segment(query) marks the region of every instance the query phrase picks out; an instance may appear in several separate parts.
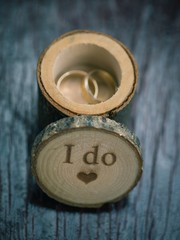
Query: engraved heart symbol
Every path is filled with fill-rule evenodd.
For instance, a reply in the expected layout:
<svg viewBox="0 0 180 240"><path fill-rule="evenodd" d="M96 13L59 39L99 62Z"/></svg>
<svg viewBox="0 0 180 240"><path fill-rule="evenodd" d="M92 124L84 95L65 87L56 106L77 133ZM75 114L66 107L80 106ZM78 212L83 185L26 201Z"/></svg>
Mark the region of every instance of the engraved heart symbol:
<svg viewBox="0 0 180 240"><path fill-rule="evenodd" d="M87 174L83 172L79 172L77 175L77 176L79 179L80 180L84 182L86 184L87 184L97 179L97 174L96 173L92 173L92 172L88 174Z"/></svg>

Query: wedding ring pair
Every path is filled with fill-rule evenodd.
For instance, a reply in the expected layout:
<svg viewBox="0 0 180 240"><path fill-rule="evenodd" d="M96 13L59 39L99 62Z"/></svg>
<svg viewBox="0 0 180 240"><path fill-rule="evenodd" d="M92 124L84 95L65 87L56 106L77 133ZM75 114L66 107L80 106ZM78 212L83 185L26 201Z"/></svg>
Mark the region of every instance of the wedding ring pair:
<svg viewBox="0 0 180 240"><path fill-rule="evenodd" d="M99 69L95 69L88 72L81 70L72 70L65 73L59 78L56 84L58 89L62 95L72 101L83 104L95 104L106 101L108 99L114 95L117 89L116 83L113 77L107 72L103 70Z"/></svg>

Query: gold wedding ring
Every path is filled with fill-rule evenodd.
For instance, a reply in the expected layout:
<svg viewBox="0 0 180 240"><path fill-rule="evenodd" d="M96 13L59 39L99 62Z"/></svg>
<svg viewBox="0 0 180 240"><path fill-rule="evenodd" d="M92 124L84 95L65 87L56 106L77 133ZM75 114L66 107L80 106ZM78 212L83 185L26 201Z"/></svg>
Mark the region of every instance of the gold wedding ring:
<svg viewBox="0 0 180 240"><path fill-rule="evenodd" d="M85 84L83 84L84 80L88 73L86 71L78 70L72 70L63 74L57 81L56 85L59 91L63 96L72 101L82 104L92 104L97 102L98 101L93 99L96 98L98 94L98 86L95 80L93 79L88 82L89 86L87 86L88 91L87 92L86 88L81 87Z"/></svg>
<svg viewBox="0 0 180 240"><path fill-rule="evenodd" d="M89 104L96 104L100 102L97 98L99 90L98 85L95 79L92 78L88 79L88 82L86 79L88 75L88 72L87 74L83 80L82 83L82 93L83 97L87 100Z"/></svg>
<svg viewBox="0 0 180 240"><path fill-rule="evenodd" d="M93 99L94 97L94 102L98 103L99 102L103 102L112 97L115 93L117 89L117 86L113 77L107 72L103 70L99 69L95 69L95 70L90 71L86 76L84 80L84 84L85 92L88 92L89 96L90 94ZM97 84L98 93L97 95L93 94L89 86L90 86L90 82L94 82L94 80Z"/></svg>
<svg viewBox="0 0 180 240"><path fill-rule="evenodd" d="M81 77L85 77L87 74L87 72L80 70L70 70L72 71L65 72L58 80L56 84L58 89L60 90L61 86L60 86L62 82L63 81L68 80L71 76L71 78L76 77L77 77L77 76L81 78Z"/></svg>

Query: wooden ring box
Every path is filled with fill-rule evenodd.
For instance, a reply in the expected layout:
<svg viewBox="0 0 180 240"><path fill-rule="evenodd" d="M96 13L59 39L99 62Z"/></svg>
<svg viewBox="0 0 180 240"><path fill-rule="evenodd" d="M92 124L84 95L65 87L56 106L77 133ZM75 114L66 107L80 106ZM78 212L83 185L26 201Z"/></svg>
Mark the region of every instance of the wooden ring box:
<svg viewBox="0 0 180 240"><path fill-rule="evenodd" d="M123 197L136 185L142 174L142 160L140 148L137 138L125 127L121 124L107 118L123 108L128 104L134 93L137 82L137 67L134 58L126 47L121 43L110 36L100 33L89 31L73 31L62 36L54 41L43 53L39 59L37 73L38 83L42 93L49 103L62 113L69 116L49 125L39 134L34 143L32 150L32 170L37 182L44 192L58 201L70 205L81 207L99 207L108 202L115 202ZM100 69L112 75L117 88L110 98L105 101L93 104L81 103L72 100L61 94L57 87L57 80L65 73L72 70L91 71L94 69ZM77 94L71 87L71 94Z"/></svg>

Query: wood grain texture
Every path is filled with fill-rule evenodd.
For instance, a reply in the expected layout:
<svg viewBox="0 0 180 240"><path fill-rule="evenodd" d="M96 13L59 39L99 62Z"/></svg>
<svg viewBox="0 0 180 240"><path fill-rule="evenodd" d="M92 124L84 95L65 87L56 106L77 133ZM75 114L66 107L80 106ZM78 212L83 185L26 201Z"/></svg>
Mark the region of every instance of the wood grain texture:
<svg viewBox="0 0 180 240"><path fill-rule="evenodd" d="M93 208L97 208L107 203L117 202L128 194L137 184L142 174L142 160L139 142L135 135L128 130L125 126L109 119L97 116L79 116L64 118L48 125L36 138L32 148L32 171L38 184L47 195L60 202L73 206Z"/></svg>
<svg viewBox="0 0 180 240"><path fill-rule="evenodd" d="M180 113L179 109L180 95L179 45L180 39L179 31L180 19L178 12L178 1L161 0L157 1L124 1L107 0L85 1L81 0L73 1L18 1L1 1L0 14L0 77L0 121L1 125L0 136L0 239L37 239L116 239L124 240L128 239L178 240L180 235L180 149ZM87 210L64 206L48 198L35 184L30 171L30 150L34 139L39 130L37 126L38 120L38 99L36 79L36 62L41 51L55 38L63 33L75 29L90 29L110 34L124 43L130 48L138 63L140 76L137 90L133 101L128 108L126 117L122 118L120 112L115 119L126 123L130 129L134 130L142 144L144 160L144 174L139 184L130 194L128 198L116 204L110 204L98 210Z"/></svg>

